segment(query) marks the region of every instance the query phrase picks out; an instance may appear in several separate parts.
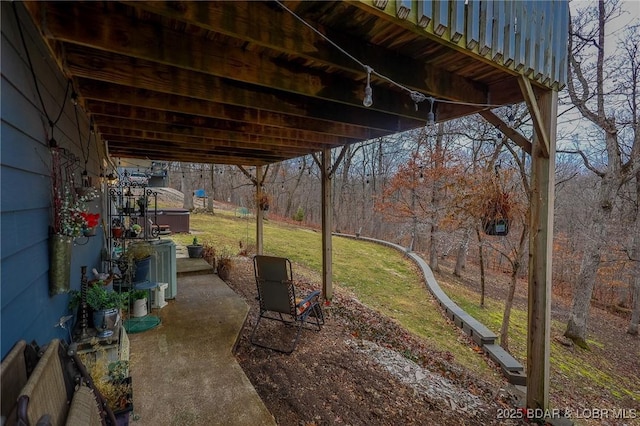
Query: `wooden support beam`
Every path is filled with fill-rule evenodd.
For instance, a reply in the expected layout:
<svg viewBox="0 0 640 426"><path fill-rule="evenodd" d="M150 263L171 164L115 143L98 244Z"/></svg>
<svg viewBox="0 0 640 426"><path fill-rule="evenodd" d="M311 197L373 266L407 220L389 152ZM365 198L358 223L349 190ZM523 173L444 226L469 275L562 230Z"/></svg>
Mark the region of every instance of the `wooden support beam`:
<svg viewBox="0 0 640 426"><path fill-rule="evenodd" d="M262 190L263 174L262 166L257 165L256 168L256 196L255 200L256 216L256 254L261 255L263 254L263 237L264 233L263 228L263 219L264 213L260 205L260 201L263 195Z"/></svg>
<svg viewBox="0 0 640 426"><path fill-rule="evenodd" d="M321 202L322 216L322 273L323 285L322 291L324 300L331 300L333 296L332 281L332 213L332 207L331 202L332 198L331 177L330 173L331 165L331 151L327 149L322 150L321 165L321 184L322 198Z"/></svg>
<svg viewBox="0 0 640 426"><path fill-rule="evenodd" d="M317 120L310 117L301 117L256 109L218 103L156 92L152 93L148 91L124 86L112 85L85 79L78 79L78 89L84 98L86 108L93 114L129 116L135 118L151 121L171 122L169 118L177 116L186 117L191 116L194 121L201 117L268 126L305 132L310 132L360 140L365 140L385 136L390 132L373 128L377 123L370 123L371 128L367 126L336 122L327 120Z"/></svg>
<svg viewBox="0 0 640 426"><path fill-rule="evenodd" d="M214 44L209 47L210 51L219 53L203 63L188 64L183 66L165 58L157 56L158 52L140 57L127 56L128 50L124 48L118 52L98 50L75 44L64 44L67 66L72 73L90 78L93 73L99 79L114 81L122 76L123 70L130 69L134 79L141 88L140 81L154 82L158 91L179 94L192 92L195 98L203 95L193 91L198 87L205 92L211 91L209 84L215 79L222 79L288 93L310 97L364 109L362 105L363 84L353 79L336 76L327 76L324 72L301 67L281 67L276 60L270 60L241 49L234 50L228 46ZM375 103L371 108L378 111L415 119L426 120L427 111L416 110L412 101L400 92L383 86L375 86ZM99 45L100 49L108 47ZM190 49L186 46L181 49Z"/></svg>
<svg viewBox="0 0 640 426"><path fill-rule="evenodd" d="M148 1L136 2L136 6L168 18L191 22L208 30L246 41L254 45L261 46L282 54L299 56L323 68L329 67L364 77L364 69L345 55L337 54L334 46L290 14L264 3L252 2L234 2L225 6L219 2L181 3L179 8L168 2ZM487 103L486 87L438 67L438 61L424 62L401 55L395 50L356 42L350 34L334 31L325 25L322 32L332 41L348 52L357 52L360 58L367 58L367 64L381 74L391 76L402 75L404 86L414 90L425 91L435 97L478 103ZM349 9L353 5L336 3L335 8L343 9L344 16L349 16ZM287 34L296 34L295 38L282 37ZM234 19L228 19L232 13ZM287 6L294 6L288 2Z"/></svg>
<svg viewBox="0 0 640 426"><path fill-rule="evenodd" d="M532 154L532 146L531 142L517 131L509 126L490 110L485 110L478 113L488 122L495 126L499 130L503 133L530 155Z"/></svg>
<svg viewBox="0 0 640 426"><path fill-rule="evenodd" d="M549 140L550 138L547 134L541 111L540 111L533 88L529 79L524 76L520 76L518 80L525 101L529 109L532 119L534 127L534 131L537 136L537 143L541 143L541 151L542 155L546 155L548 157L550 154L550 145ZM551 117L555 122L556 118Z"/></svg>
<svg viewBox="0 0 640 426"><path fill-rule="evenodd" d="M527 363L527 396L526 403L528 408L547 409L549 404L549 371L552 268L553 226L554 203L555 141L557 118L557 105L558 95L556 91L547 91L541 95L536 103L536 108L540 113L537 120L540 125L545 124L544 128L535 127L532 157L532 171L530 211L530 224L528 306ZM544 139L551 143L545 146Z"/></svg>

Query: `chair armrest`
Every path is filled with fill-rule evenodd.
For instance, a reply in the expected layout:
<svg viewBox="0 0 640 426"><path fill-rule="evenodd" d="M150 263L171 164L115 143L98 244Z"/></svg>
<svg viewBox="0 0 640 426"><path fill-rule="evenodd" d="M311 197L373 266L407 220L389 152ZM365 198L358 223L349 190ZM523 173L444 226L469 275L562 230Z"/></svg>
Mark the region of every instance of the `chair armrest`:
<svg viewBox="0 0 640 426"><path fill-rule="evenodd" d="M296 300L296 311L297 315L302 315L311 307L318 304L318 300L320 292L316 290L306 296L306 298L300 300Z"/></svg>
<svg viewBox="0 0 640 426"><path fill-rule="evenodd" d="M319 298L320 294L320 291L316 290L307 295L304 299L298 301L297 306L299 306L311 301L311 300L315 298Z"/></svg>

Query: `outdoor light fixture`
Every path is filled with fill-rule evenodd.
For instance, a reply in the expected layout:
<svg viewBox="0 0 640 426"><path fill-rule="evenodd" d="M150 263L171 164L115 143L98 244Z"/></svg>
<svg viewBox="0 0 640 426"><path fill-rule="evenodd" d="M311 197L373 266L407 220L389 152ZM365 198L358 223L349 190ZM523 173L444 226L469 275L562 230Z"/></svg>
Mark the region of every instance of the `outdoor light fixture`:
<svg viewBox="0 0 640 426"><path fill-rule="evenodd" d="M363 101L363 105L366 107L371 107L373 103L372 94L372 89L370 84L370 80L371 72L374 70L369 66L365 66L365 70L367 71L367 83L365 89L365 95Z"/></svg>
<svg viewBox="0 0 640 426"><path fill-rule="evenodd" d="M380 9L385 9L386 5L388 4L388 0L373 0L373 4Z"/></svg>
<svg viewBox="0 0 640 426"><path fill-rule="evenodd" d="M433 111L434 102L434 98L432 97L430 97L426 99L429 100L430 104L430 111L427 115L427 125L433 125L435 122L435 115Z"/></svg>
<svg viewBox="0 0 640 426"><path fill-rule="evenodd" d="M415 105L415 110L418 111L418 103L422 102L427 99L422 93L415 91L410 91L410 96L413 101Z"/></svg>
<svg viewBox="0 0 640 426"><path fill-rule="evenodd" d="M107 175L107 179L108 183L112 185L116 183L118 179L118 178L114 173L110 173Z"/></svg>
<svg viewBox="0 0 640 426"><path fill-rule="evenodd" d="M88 187L89 185L89 179L87 170L85 169L81 174L82 186L84 187Z"/></svg>

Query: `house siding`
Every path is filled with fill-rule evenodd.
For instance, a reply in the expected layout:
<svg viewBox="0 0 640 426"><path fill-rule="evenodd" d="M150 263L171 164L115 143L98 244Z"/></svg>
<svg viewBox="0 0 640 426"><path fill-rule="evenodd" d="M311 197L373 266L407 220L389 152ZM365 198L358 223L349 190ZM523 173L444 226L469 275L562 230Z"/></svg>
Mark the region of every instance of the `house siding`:
<svg viewBox="0 0 640 426"><path fill-rule="evenodd" d="M16 341L22 339L44 344L53 338L68 339L68 332L55 326L62 316L69 314L67 295L49 296L48 272L49 266L48 243L51 210L50 187L50 152L47 144L51 136L47 118L42 109L19 32L13 8L15 4L46 112L54 121L64 104L61 117L54 129L53 136L59 144L75 157L74 172L76 182L80 182L80 174L86 165L89 175L96 178L100 172L102 142L89 137L89 119L82 109L78 107L79 127L69 91L65 103L66 78L58 68L22 6L13 2L2 2L0 90L1 94L0 147L0 281L0 357L4 357ZM96 237L76 239L73 248L71 266L71 288L80 289L80 266L100 268L100 255L104 237L100 231ZM90 211L101 212L100 199L90 202Z"/></svg>

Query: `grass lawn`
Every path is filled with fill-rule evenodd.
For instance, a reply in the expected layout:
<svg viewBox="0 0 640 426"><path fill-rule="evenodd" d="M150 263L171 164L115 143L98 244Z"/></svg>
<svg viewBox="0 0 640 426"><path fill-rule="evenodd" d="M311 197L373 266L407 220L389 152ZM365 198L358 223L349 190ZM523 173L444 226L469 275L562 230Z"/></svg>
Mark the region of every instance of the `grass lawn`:
<svg viewBox="0 0 640 426"><path fill-rule="evenodd" d="M478 355L463 339L459 340L459 330L447 321L422 282L413 264L400 253L390 248L376 244L337 237L333 237L333 266L334 288L344 287L356 295L361 302L396 320L404 327L422 338L435 349L451 352L459 364L489 380L494 380L501 376L489 366L483 356ZM315 230L273 221L264 221L264 254L288 257L292 262L303 265L313 271L315 276L307 278L316 282L321 281L321 233ZM217 210L215 215L205 214L192 214L190 220L191 234L177 234L170 236L180 245L190 244L195 234L200 241L211 241L215 247L229 246L235 250L239 249L239 241L255 243L255 217L241 218L230 212ZM294 273L300 274L299 268L294 267Z"/></svg>
<svg viewBox="0 0 640 426"><path fill-rule="evenodd" d="M403 327L421 337L434 348L452 353L459 364L492 382L502 376L488 365L484 357L477 354L460 335L457 328L447 321L422 282L414 265L400 253L390 248L372 243L337 237L333 237L333 266L334 288L346 288L364 304L399 322ZM612 374L615 368L605 369L606 359L568 351L552 340L551 354L552 374L559 374L569 381L594 386L594 392L605 390L615 398L629 397L640 400L634 378ZM287 257L302 267L294 267L294 273L299 273L307 267L313 276L304 277L313 282L321 282L321 235L319 231L279 222L266 220L264 224L264 253ZM205 214L191 214L191 234L176 234L171 237L180 245L190 244L195 234L200 241L210 241L217 249L226 246L237 252L240 241L255 246L255 217L239 217L233 212L217 210L215 215ZM502 319L503 302L487 297L485 309L478 308L478 294L458 283L441 281L440 285L451 298L471 315L495 332L499 332ZM526 364L526 341L527 319L525 309L513 306L510 330L510 351L521 363ZM561 335L564 324L552 320L552 335ZM597 340L589 343L598 346ZM552 389L556 384L552 379Z"/></svg>

